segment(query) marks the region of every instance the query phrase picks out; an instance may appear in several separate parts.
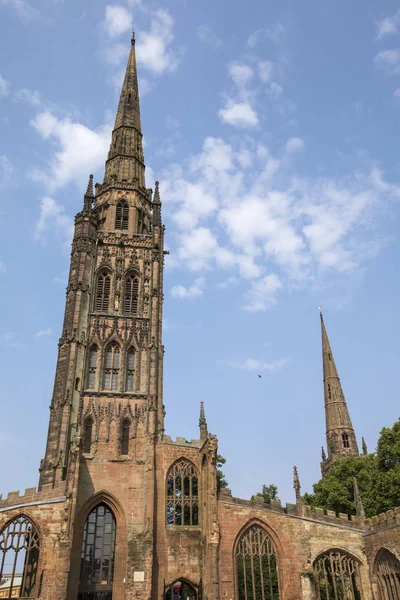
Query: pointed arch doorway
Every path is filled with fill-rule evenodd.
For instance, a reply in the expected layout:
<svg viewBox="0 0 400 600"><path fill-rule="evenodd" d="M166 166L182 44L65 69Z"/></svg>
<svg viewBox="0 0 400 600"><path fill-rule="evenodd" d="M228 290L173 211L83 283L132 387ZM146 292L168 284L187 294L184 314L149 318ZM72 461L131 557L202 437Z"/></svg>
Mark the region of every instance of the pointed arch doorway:
<svg viewBox="0 0 400 600"><path fill-rule="evenodd" d="M188 582L182 579L177 580L167 588L164 596L165 600L198 600L198 595L195 587Z"/></svg>

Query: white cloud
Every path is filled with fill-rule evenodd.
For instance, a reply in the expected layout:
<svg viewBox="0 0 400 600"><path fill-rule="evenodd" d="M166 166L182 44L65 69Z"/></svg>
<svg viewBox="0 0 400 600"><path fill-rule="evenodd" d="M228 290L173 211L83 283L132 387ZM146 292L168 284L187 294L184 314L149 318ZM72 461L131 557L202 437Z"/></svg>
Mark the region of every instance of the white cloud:
<svg viewBox="0 0 400 600"><path fill-rule="evenodd" d="M65 246L70 244L73 232L73 219L69 216L65 214L64 206L57 204L55 200L49 197L45 197L41 199L40 211L40 215L35 227L34 234L34 239L44 245L50 235L57 239L61 239L61 240Z"/></svg>
<svg viewBox="0 0 400 600"><path fill-rule="evenodd" d="M17 335L13 332L7 332L3 334L0 334L0 343L9 348L19 350L27 350L27 347L23 344L17 341Z"/></svg>
<svg viewBox="0 0 400 600"><path fill-rule="evenodd" d="M50 336L52 333L52 332L51 328L46 328L48 329L40 330L34 334L36 338L46 337Z"/></svg>
<svg viewBox="0 0 400 600"><path fill-rule="evenodd" d="M0 258L0 274L3 274L7 272L6 267L3 261Z"/></svg>
<svg viewBox="0 0 400 600"><path fill-rule="evenodd" d="M232 362L228 362L229 365L238 368L252 372L278 372L282 370L289 362L287 358L276 359L270 362L263 362L265 361L250 358L242 363Z"/></svg>
<svg viewBox="0 0 400 600"><path fill-rule="evenodd" d="M222 41L214 32L210 26L204 24L197 27L197 36L200 41L213 48L217 48L222 45Z"/></svg>
<svg viewBox="0 0 400 600"><path fill-rule="evenodd" d="M8 95L10 86L8 79L7 81L0 73L0 98Z"/></svg>
<svg viewBox="0 0 400 600"><path fill-rule="evenodd" d="M14 177L14 168L12 164L5 154L0 157L0 189L4 188L13 183Z"/></svg>
<svg viewBox="0 0 400 600"><path fill-rule="evenodd" d="M167 10L160 9L152 13L150 31L140 31L136 43L136 49L137 63L157 74L176 70L178 63L178 58L175 52L171 49L171 45L174 39L173 30L174 21L170 14Z"/></svg>
<svg viewBox="0 0 400 600"><path fill-rule="evenodd" d="M393 94L396 98L400 98L400 88L397 88L394 92Z"/></svg>
<svg viewBox="0 0 400 600"><path fill-rule="evenodd" d="M190 299L201 295L204 293L205 281L204 277L199 277L201 278L196 279L193 285L187 288L181 285L176 285L172 287L171 292L171 296L175 298L182 299Z"/></svg>
<svg viewBox="0 0 400 600"><path fill-rule="evenodd" d="M294 138L289 139L287 143L286 144L285 149L287 153L292 154L296 153L304 148L304 144L303 140L297 137L292 137Z"/></svg>
<svg viewBox="0 0 400 600"><path fill-rule="evenodd" d="M223 281L218 283L216 287L218 288L216 289L225 289L229 287L238 283L239 282L239 278L235 276L229 276L228 278Z"/></svg>
<svg viewBox="0 0 400 600"><path fill-rule="evenodd" d="M24 102L33 106L39 106L41 103L40 93L36 90L31 90L25 88L18 90L14 93L13 100L18 103L19 101Z"/></svg>
<svg viewBox="0 0 400 600"><path fill-rule="evenodd" d="M275 67L273 62L269 60L265 60L267 61L261 61L258 66L260 79L264 82L270 82L272 78L275 71Z"/></svg>
<svg viewBox="0 0 400 600"><path fill-rule="evenodd" d="M400 72L400 49L384 50L377 54L374 60L375 66L383 71L387 75L396 74Z"/></svg>
<svg viewBox="0 0 400 600"><path fill-rule="evenodd" d="M132 29L132 15L123 5L107 5L105 9L105 18L103 24L103 26L107 34L111 38L116 38L127 31Z"/></svg>
<svg viewBox="0 0 400 600"><path fill-rule="evenodd" d="M385 36L397 33L397 30L400 23L400 10L390 17L387 17L377 23L377 39L380 39Z"/></svg>
<svg viewBox="0 0 400 600"><path fill-rule="evenodd" d="M285 25L279 22L268 28L260 28L251 33L248 38L247 43L249 47L254 48L258 43L264 39L267 39L271 41L275 44L280 44L284 39L287 33L287 29Z"/></svg>
<svg viewBox="0 0 400 600"><path fill-rule="evenodd" d="M258 116L249 103L245 102L234 102L233 100L229 100L224 108L220 109L218 114L222 122L239 127L253 127L258 124Z"/></svg>
<svg viewBox="0 0 400 600"><path fill-rule="evenodd" d="M249 290L246 295L246 302L243 308L248 311L254 312L267 310L276 303L276 294L283 286L283 285L279 278L275 273L272 273L261 278L253 281Z"/></svg>
<svg viewBox="0 0 400 600"><path fill-rule="evenodd" d="M0 0L0 5L9 6L14 9L16 13L22 20L27 21L38 20L42 20L42 18L39 11L24 0Z"/></svg>
<svg viewBox="0 0 400 600"><path fill-rule="evenodd" d="M59 119L50 112L41 112L30 123L44 140L55 141L58 147L46 170L35 168L30 171L31 179L42 182L51 190L55 190L71 182L75 182L82 188L85 184L89 173L95 171L104 164L111 138L112 124L107 124L93 130L80 123L74 122L69 119Z"/></svg>
<svg viewBox="0 0 400 600"><path fill-rule="evenodd" d="M230 76L236 85L240 89L246 87L253 77L254 74L252 68L248 65L237 61L229 64L229 72Z"/></svg>

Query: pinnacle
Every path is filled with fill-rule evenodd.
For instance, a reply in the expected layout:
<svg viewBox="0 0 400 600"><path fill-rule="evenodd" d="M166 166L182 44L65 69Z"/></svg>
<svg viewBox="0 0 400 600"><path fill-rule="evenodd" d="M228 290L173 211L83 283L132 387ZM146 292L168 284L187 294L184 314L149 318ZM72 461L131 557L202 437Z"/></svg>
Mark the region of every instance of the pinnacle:
<svg viewBox="0 0 400 600"><path fill-rule="evenodd" d="M85 195L85 196L94 197L93 182L93 174L90 174L86 192Z"/></svg>
<svg viewBox="0 0 400 600"><path fill-rule="evenodd" d="M160 200L159 182L157 180L155 183L155 189L154 198L153 202L158 203L162 202Z"/></svg>

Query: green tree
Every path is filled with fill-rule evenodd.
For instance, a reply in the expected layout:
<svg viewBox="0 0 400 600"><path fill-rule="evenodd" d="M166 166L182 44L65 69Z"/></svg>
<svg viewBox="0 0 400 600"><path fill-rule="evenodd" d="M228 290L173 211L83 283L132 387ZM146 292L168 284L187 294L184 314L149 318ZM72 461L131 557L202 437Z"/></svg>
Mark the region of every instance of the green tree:
<svg viewBox="0 0 400 600"><path fill-rule="evenodd" d="M226 463L226 459L221 455L217 453L217 467L216 471L217 485L217 493L219 493L221 489L225 488L229 485L222 470L222 466Z"/></svg>
<svg viewBox="0 0 400 600"><path fill-rule="evenodd" d="M263 498L265 503L270 504L272 500L274 500L279 501L278 492L278 488L275 484L272 484L268 485L263 485L262 487L262 491L257 493L255 497L261 497Z"/></svg>
<svg viewBox="0 0 400 600"><path fill-rule="evenodd" d="M354 476L357 479L361 497L364 505L366 516L370 517L400 505L400 419L394 423L392 428L382 428L379 438L376 453L362 456L344 458L336 461L332 466L327 476L323 478L313 486L314 490L313 494L306 493L303 498L306 504L349 514L355 514L354 491Z"/></svg>

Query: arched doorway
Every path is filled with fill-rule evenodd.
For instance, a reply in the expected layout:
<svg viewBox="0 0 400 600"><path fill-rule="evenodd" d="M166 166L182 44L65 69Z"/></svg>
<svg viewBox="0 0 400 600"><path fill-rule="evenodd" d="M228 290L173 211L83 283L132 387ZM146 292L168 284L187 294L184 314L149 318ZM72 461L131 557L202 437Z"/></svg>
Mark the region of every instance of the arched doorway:
<svg viewBox="0 0 400 600"><path fill-rule="evenodd" d="M377 554L375 561L374 570L377 577L380 596L380 600L400 600L400 562L393 553L383 547Z"/></svg>
<svg viewBox="0 0 400 600"><path fill-rule="evenodd" d="M86 519L83 533L80 576L78 600L112 600L112 592L114 569L116 527L115 518L111 510L105 504L101 503L94 507Z"/></svg>
<svg viewBox="0 0 400 600"><path fill-rule="evenodd" d="M194 586L184 580L177 580L166 589L165 600L198 600L197 592Z"/></svg>

